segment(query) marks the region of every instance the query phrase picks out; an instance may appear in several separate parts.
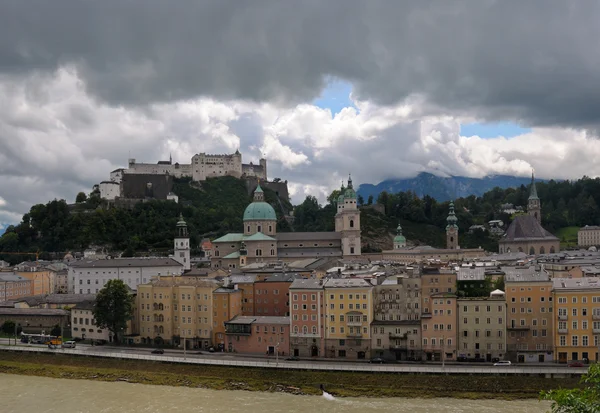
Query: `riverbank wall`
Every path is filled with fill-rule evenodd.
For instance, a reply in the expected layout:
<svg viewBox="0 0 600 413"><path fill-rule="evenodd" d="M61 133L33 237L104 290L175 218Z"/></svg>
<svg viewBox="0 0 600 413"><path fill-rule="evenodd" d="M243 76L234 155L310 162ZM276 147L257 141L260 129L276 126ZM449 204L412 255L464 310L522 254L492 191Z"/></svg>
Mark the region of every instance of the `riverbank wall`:
<svg viewBox="0 0 600 413"><path fill-rule="evenodd" d="M152 360L129 358L91 357L87 354L54 353L29 351L5 351L0 351L0 373L31 375L60 378L131 382L135 383L232 390L267 391L287 392L297 394L320 394L319 388L321 384L331 393L337 396L370 397L433 397L518 399L537 398L541 390L578 387L579 377L572 375L561 378L548 378L544 376L452 374L430 374L403 372L370 372L288 369L172 362L164 359Z"/></svg>

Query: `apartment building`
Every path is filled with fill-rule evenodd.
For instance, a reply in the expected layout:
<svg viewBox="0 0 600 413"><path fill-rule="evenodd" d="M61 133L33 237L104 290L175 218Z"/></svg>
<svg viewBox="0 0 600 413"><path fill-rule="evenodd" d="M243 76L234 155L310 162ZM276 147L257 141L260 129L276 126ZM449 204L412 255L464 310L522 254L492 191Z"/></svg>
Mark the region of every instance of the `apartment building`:
<svg viewBox="0 0 600 413"><path fill-rule="evenodd" d="M226 323L235 317L241 315L242 309L242 290L236 288L233 285L232 288L221 287L213 291L213 308L212 333L213 342L219 351L233 351L233 348L226 347L227 344L225 330Z"/></svg>
<svg viewBox="0 0 600 413"><path fill-rule="evenodd" d="M557 278L553 279L553 300L555 307L553 315L554 328L556 332L554 336L555 360L562 364L572 361L594 360L598 361L598 352L600 344L600 278L595 277L577 279Z"/></svg>
<svg viewBox="0 0 600 413"><path fill-rule="evenodd" d="M546 272L531 267L526 269L514 268L504 268L505 273L505 287L507 307L507 358L513 362L524 363L530 363L549 362L553 361L553 344L554 340L552 282Z"/></svg>
<svg viewBox="0 0 600 413"><path fill-rule="evenodd" d="M431 294L429 298L430 312L422 314L421 325L423 359L430 361L457 360L457 346L458 342L457 337L457 318L458 314L457 307L457 299L456 294L445 292Z"/></svg>
<svg viewBox="0 0 600 413"><path fill-rule="evenodd" d="M227 338L227 345L228 351L243 354L260 354L275 355L284 357L290 354L290 317L259 316L237 316L225 323L225 330Z"/></svg>
<svg viewBox="0 0 600 413"><path fill-rule="evenodd" d="M373 288L374 318L371 324L372 350L372 356L395 360L416 360L421 358L421 324L420 320L421 310L421 279L417 276L405 274L406 275L392 276Z"/></svg>
<svg viewBox="0 0 600 413"><path fill-rule="evenodd" d="M347 279L329 279L324 282L325 312L325 357L333 357L355 359L364 359L371 353L371 324L373 317L373 300L372 296L373 286L368 280L356 278Z"/></svg>
<svg viewBox="0 0 600 413"><path fill-rule="evenodd" d="M261 316L290 316L289 303L289 289L294 280L302 277L298 274L292 273L282 273L278 274L274 274L261 281L254 282L254 315Z"/></svg>
<svg viewBox="0 0 600 413"><path fill-rule="evenodd" d="M289 288L291 301L290 314L290 350L294 356L301 357L323 357L325 353L324 348L324 293L323 280L314 278L308 279L295 279Z"/></svg>
<svg viewBox="0 0 600 413"><path fill-rule="evenodd" d="M55 282L56 272L42 267L30 266L24 266L22 271L15 271L15 274L24 278L29 279L32 283L32 295L51 294L55 292Z"/></svg>
<svg viewBox="0 0 600 413"><path fill-rule="evenodd" d="M33 296L33 282L29 279L11 272L0 272L0 302L7 301L13 301L24 297Z"/></svg>
<svg viewBox="0 0 600 413"><path fill-rule="evenodd" d="M578 234L578 245L581 247L597 246L600 245L600 226L587 226L587 225L579 229Z"/></svg>
<svg viewBox="0 0 600 413"><path fill-rule="evenodd" d="M458 359L483 359L489 363L497 359L501 360L506 358L506 303L504 293L499 292L488 297L457 298L458 314Z"/></svg>
<svg viewBox="0 0 600 413"><path fill-rule="evenodd" d="M423 268L421 272L421 297L422 303L421 305L423 314L431 313L432 309L431 304L431 297L433 294L446 293L456 294L457 275L453 270L442 268Z"/></svg>
<svg viewBox="0 0 600 413"><path fill-rule="evenodd" d="M136 302L139 320L139 332L142 344L156 344L171 343L177 345L182 345L184 339L187 348L207 348L214 343L212 334L213 328L213 291L219 287L216 281L193 277L173 276L160 276L154 278L148 283L139 285L137 293Z"/></svg>
<svg viewBox="0 0 600 413"><path fill-rule="evenodd" d="M254 275L245 275L231 275L227 280L227 285L233 285L235 289L238 289L242 291L242 310L241 315L247 316L251 316L255 315L254 290L254 285L257 277Z"/></svg>

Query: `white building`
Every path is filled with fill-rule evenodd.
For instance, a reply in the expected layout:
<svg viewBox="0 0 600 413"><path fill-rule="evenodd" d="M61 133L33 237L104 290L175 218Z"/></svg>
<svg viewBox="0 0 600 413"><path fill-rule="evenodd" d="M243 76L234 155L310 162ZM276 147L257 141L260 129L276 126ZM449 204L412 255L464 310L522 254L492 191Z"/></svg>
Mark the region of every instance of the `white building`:
<svg viewBox="0 0 600 413"><path fill-rule="evenodd" d="M78 338L84 340L103 340L107 342L112 342L112 335L108 329L101 329L96 325L92 311L94 303L91 300L76 304L71 310L71 332L72 338Z"/></svg>
<svg viewBox="0 0 600 413"><path fill-rule="evenodd" d="M120 196L120 183L113 181L102 181L99 185L100 194L101 198L109 200L114 200L115 198Z"/></svg>
<svg viewBox="0 0 600 413"><path fill-rule="evenodd" d="M190 241L186 222L183 220L183 216L181 214L179 220L177 223L177 233L174 239L174 260L181 264L185 270L191 270L190 255Z"/></svg>
<svg viewBox="0 0 600 413"><path fill-rule="evenodd" d="M600 226L589 226L585 225L587 226L581 228L578 232L578 246L583 247L596 246L600 245Z"/></svg>
<svg viewBox="0 0 600 413"><path fill-rule="evenodd" d="M148 283L153 276L162 275L179 275L183 273L184 266L172 258L121 258L117 259L81 260L73 262L69 265L68 276L69 292L76 294L96 294L111 279L121 279L131 290L136 290L139 284Z"/></svg>

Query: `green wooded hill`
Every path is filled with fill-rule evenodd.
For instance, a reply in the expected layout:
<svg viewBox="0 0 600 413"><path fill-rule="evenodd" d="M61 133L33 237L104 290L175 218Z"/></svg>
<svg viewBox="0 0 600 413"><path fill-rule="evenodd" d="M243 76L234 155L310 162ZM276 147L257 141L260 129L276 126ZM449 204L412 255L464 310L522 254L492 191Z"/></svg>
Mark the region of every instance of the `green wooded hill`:
<svg viewBox="0 0 600 413"><path fill-rule="evenodd" d="M2 252L42 252L40 258L55 258L46 252L57 252L56 257L67 251L80 251L91 245L105 246L109 251L125 251L125 255L138 254L169 254L178 216L182 213L190 228L192 248L197 248L203 237L215 238L228 232L241 232L243 211L253 198L247 193L245 181L231 177L208 179L200 184L187 179L175 180L173 191L181 198L179 204L169 201L153 201L137 203L132 209L106 207L96 192L88 195L80 193L75 204L70 205L64 200L54 200L44 204L34 205L18 225L9 227L0 239L0 258L13 263L32 258L25 255L2 254ZM448 202L439 202L428 196L420 198L410 191L391 194L382 191L377 200L366 200L383 205L385 214L371 209L361 209L361 218L364 252L391 248L391 241L399 221L410 244L443 247L445 243L445 221L448 210ZM537 183L538 194L542 201L542 225L563 239L566 245L573 243L573 229L560 230L564 228L600 224L600 180L585 177L576 181ZM500 219L507 225L514 218L498 211L503 203L526 206L530 188L522 187L505 189L496 188L479 197L471 196L455 200L462 248L482 247L490 251L497 251L497 242L484 231L468 234L468 228L474 224L483 224L493 219ZM275 193L265 188L266 200L274 206L278 216L278 231L330 231L334 229L335 206L333 202L339 194L339 190L333 191L324 205L320 205L315 197L310 196L294 208L293 227L284 218L284 211L290 211L292 206L278 199ZM359 196L359 205L365 201Z"/></svg>

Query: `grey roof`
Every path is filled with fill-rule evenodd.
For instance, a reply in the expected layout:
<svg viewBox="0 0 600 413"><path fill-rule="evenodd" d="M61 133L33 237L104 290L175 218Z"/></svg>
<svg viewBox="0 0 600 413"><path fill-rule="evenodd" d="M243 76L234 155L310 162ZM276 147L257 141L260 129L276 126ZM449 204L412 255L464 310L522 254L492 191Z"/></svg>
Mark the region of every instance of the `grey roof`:
<svg viewBox="0 0 600 413"><path fill-rule="evenodd" d="M598 266L582 266L580 268L582 272L584 277L587 277L600 275L600 267Z"/></svg>
<svg viewBox="0 0 600 413"><path fill-rule="evenodd" d="M290 317L278 316L236 316L231 320L225 323L230 324L271 324L290 325Z"/></svg>
<svg viewBox="0 0 600 413"><path fill-rule="evenodd" d="M257 277L256 275L247 274L243 274L241 275L232 275L228 278L232 284L252 284L256 281Z"/></svg>
<svg viewBox="0 0 600 413"><path fill-rule="evenodd" d="M70 263L69 266L77 268L108 268L119 267L117 268L126 267L159 267L174 266L183 267L180 263L171 258L119 258L115 259L82 260L80 260Z"/></svg>
<svg viewBox="0 0 600 413"><path fill-rule="evenodd" d="M80 303L86 301L91 301L95 300L95 294L48 294L46 295L36 295L22 298L14 300L15 303L24 302L28 304L31 307L37 306L43 304L50 304L63 305Z"/></svg>
<svg viewBox="0 0 600 413"><path fill-rule="evenodd" d="M586 277L584 278L555 278L552 280L553 284L553 289L562 289L566 290L573 289L600 289L600 277Z"/></svg>
<svg viewBox="0 0 600 413"><path fill-rule="evenodd" d="M587 226L586 224L586 226L579 229L579 231L596 230L600 230L600 226Z"/></svg>
<svg viewBox="0 0 600 413"><path fill-rule="evenodd" d="M295 279L301 278L303 277L299 274L295 273L278 273L280 274L275 274L271 275L262 281L257 281L260 282L288 282L292 283Z"/></svg>
<svg viewBox="0 0 600 413"><path fill-rule="evenodd" d="M236 289L227 288L223 287L219 287L212 292L217 293L233 293L241 291L242 290Z"/></svg>
<svg viewBox="0 0 600 413"><path fill-rule="evenodd" d="M502 267L502 269L505 273L505 282L546 282L550 280L549 274L541 269L534 266L527 267Z"/></svg>
<svg viewBox="0 0 600 413"><path fill-rule="evenodd" d="M327 288L365 288L372 287L371 283L365 279L359 278L344 278L336 279L330 278L325 281L323 285Z"/></svg>
<svg viewBox="0 0 600 413"><path fill-rule="evenodd" d="M313 278L308 279L295 279L289 288L290 290L294 289L298 289L323 290L323 281L319 279Z"/></svg>
<svg viewBox="0 0 600 413"><path fill-rule="evenodd" d="M212 278L198 278L190 276L182 276L178 277L163 276L152 280L145 285L151 285L157 287L184 286L190 286L203 288L215 288L219 286L218 282Z"/></svg>
<svg viewBox="0 0 600 413"><path fill-rule="evenodd" d="M80 303L77 303L74 308L80 310L92 310L94 306L95 302L94 300L90 300L88 301L84 301Z"/></svg>
<svg viewBox="0 0 600 413"><path fill-rule="evenodd" d="M291 257L295 258L310 257L342 257L342 253L341 248L329 247L311 247L305 248L301 247L297 248L278 248L278 257Z"/></svg>
<svg viewBox="0 0 600 413"><path fill-rule="evenodd" d="M515 218L508 228L505 235L499 242L525 241L536 240L558 241L558 238L543 228L536 218L530 215L520 215Z"/></svg>
<svg viewBox="0 0 600 413"><path fill-rule="evenodd" d="M16 274L12 272L0 272L0 282L31 282L31 280Z"/></svg>
<svg viewBox="0 0 600 413"><path fill-rule="evenodd" d="M341 240L341 233L337 232L283 232L281 233L277 233L275 237L278 241L300 241L323 240Z"/></svg>
<svg viewBox="0 0 600 413"><path fill-rule="evenodd" d="M30 308L0 308L0 315L19 316L67 316L71 313L69 311L60 309Z"/></svg>
<svg viewBox="0 0 600 413"><path fill-rule="evenodd" d="M457 281L467 281L480 280L484 280L486 275L485 273L488 268L484 267L467 268L461 267L457 272Z"/></svg>

